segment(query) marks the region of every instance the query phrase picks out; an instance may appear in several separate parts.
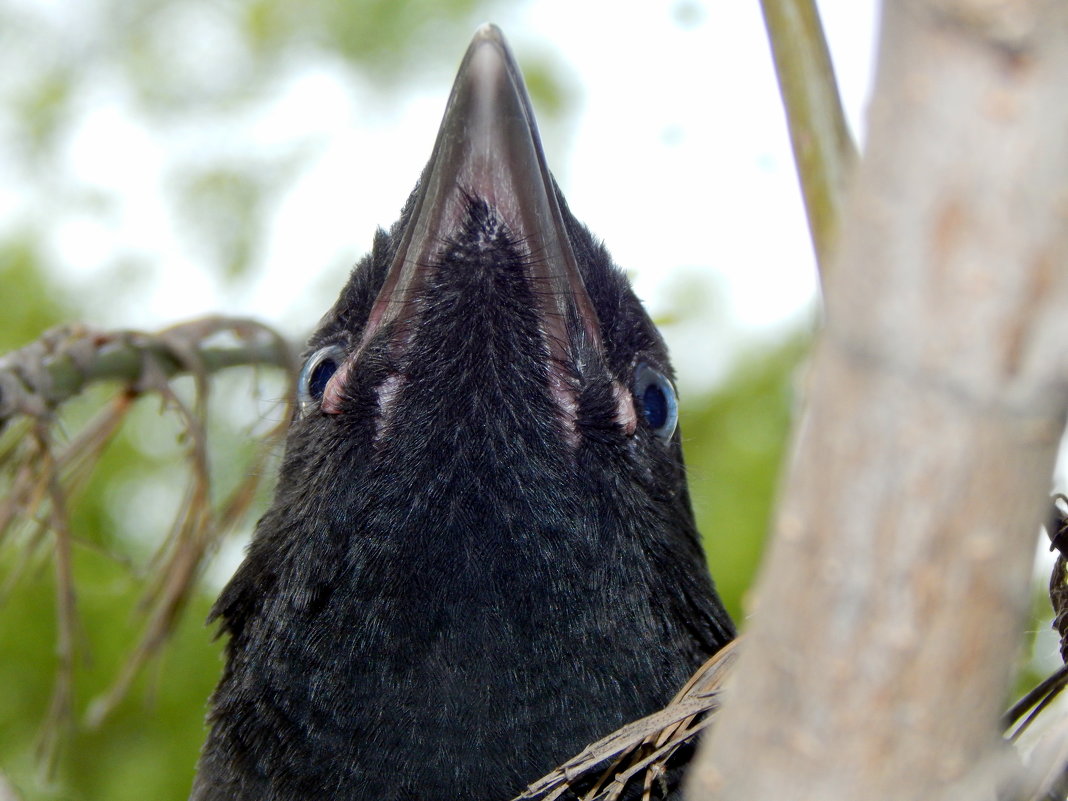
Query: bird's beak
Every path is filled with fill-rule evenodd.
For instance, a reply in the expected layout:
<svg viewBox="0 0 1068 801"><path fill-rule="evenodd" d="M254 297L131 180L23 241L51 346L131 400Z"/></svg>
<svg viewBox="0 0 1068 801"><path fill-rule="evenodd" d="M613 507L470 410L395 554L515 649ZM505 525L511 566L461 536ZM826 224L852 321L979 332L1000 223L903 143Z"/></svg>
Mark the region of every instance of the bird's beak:
<svg viewBox="0 0 1068 801"><path fill-rule="evenodd" d="M599 349L601 344L598 319L580 274L543 152L531 105L520 71L499 28L486 24L477 31L459 69L429 163L423 175L410 216L363 335L363 346L382 327L414 314L419 304L406 302L418 296L442 247L459 233L472 197L486 202L511 235L527 249L531 283L537 287L541 316L551 357L558 364L570 363L575 355L571 350L575 336L585 337L587 344Z"/></svg>

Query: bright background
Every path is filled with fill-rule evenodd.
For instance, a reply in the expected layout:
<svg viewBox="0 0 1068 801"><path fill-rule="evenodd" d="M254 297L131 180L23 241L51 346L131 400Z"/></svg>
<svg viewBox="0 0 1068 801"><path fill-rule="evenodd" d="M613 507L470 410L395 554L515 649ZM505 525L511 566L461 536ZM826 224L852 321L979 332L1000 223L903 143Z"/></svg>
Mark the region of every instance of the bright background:
<svg viewBox="0 0 1068 801"><path fill-rule="evenodd" d="M143 0L136 5L115 1L9 0L0 8L3 107L0 116L0 234L32 238L42 261L94 323L152 327L217 309L258 317L299 335L309 330L350 265L368 248L375 226L391 224L428 156L456 66L476 20L490 18L502 25L531 82L552 168L576 213L604 240L658 315L698 288L718 298L717 308L676 332L684 384L708 387L736 349L735 337L797 325L811 309L815 291L813 260L758 3L577 4L560 0L507 4L471 0L386 2L308 5L282 0ZM869 75L874 20L872 0L831 0L821 3L851 120L859 126Z"/></svg>

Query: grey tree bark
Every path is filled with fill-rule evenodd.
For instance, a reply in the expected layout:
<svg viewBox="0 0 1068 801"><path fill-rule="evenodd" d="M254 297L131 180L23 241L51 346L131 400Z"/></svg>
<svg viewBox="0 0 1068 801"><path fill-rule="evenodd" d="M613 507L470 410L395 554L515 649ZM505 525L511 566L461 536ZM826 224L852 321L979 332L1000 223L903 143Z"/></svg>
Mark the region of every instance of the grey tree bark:
<svg viewBox="0 0 1068 801"><path fill-rule="evenodd" d="M1033 553L1068 406L1068 8L1063 0L891 0L885 4L868 143L846 212L834 269L825 278L826 320L806 380L805 406L785 478L772 546L758 582L752 618L722 713L689 779L689 799L810 800L989 798L1001 764L996 731L1024 618Z"/></svg>

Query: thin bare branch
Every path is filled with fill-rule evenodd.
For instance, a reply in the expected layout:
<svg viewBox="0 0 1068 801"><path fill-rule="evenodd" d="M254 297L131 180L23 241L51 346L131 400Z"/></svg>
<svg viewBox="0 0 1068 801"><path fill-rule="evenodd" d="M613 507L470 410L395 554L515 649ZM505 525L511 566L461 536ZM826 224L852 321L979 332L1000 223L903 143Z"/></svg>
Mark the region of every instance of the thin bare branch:
<svg viewBox="0 0 1068 801"><path fill-rule="evenodd" d="M7 495L0 499L0 539L16 533L15 546L21 551L2 587L7 594L50 542L57 589L57 670L52 705L42 732L42 760L47 769L72 722L77 617L72 549L81 541L71 529L66 509L90 477L106 447L119 430L138 396L156 394L163 399L164 411L177 416L186 442L189 483L186 496L143 581L146 588L139 610L145 620L141 635L108 691L88 707L87 722L99 723L121 702L144 667L170 637L207 559L222 539L245 519L271 454L276 451L292 413L288 404L279 423L262 437L240 483L223 498L213 497L207 426L210 374L229 366L283 366L294 381L292 351L283 339L264 325L248 320L216 317L191 321L155 334L132 332L93 332L78 326L52 331L31 345L0 358L0 424L13 421L0 454L0 474ZM56 407L96 381L119 381L118 394L55 455ZM194 389L191 403L174 392L169 380L177 375L193 375Z"/></svg>
<svg viewBox="0 0 1068 801"><path fill-rule="evenodd" d="M87 384L102 381L120 381L137 388L149 363L164 379L189 371L194 363L204 375L229 367L264 365L292 370L294 362L291 349L282 337L262 323L242 318L208 317L182 324L155 334L131 331L95 331L84 326L72 325L51 331L30 345L0 357L0 426L19 415L39 416L81 392Z"/></svg>
<svg viewBox="0 0 1068 801"><path fill-rule="evenodd" d="M857 149L850 135L841 102L833 67L814 0L762 0L763 11L788 124L795 161L806 209L813 244L824 283L831 264L831 253L837 238L847 183L857 160Z"/></svg>
<svg viewBox="0 0 1068 801"><path fill-rule="evenodd" d="M75 584L72 564L71 535L65 495L59 481L53 458L48 428L44 423L37 423L33 434L42 463L42 474L48 476L48 495L51 510L50 527L55 540L54 554L57 619L56 659L57 663L53 692L40 743L41 766L48 777L53 774L63 738L70 724L73 699L77 620Z"/></svg>

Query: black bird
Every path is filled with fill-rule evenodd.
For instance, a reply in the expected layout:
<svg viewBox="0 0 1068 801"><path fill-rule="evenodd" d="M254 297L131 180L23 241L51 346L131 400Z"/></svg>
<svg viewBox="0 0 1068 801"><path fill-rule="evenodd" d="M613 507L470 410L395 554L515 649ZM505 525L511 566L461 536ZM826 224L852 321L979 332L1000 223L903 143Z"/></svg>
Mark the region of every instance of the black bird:
<svg viewBox="0 0 1068 801"><path fill-rule="evenodd" d="M429 163L395 226L381 232L310 340L299 389L302 409L293 422L273 504L260 522L246 558L212 611L229 639L226 669L212 701L210 729L192 794L193 801L316 801L340 799L505 801L590 742L664 705L702 662L734 636L732 624L714 590L698 540L685 481L670 364L662 339L603 246L571 214L547 168L523 80L498 28L479 29L462 62Z"/></svg>

